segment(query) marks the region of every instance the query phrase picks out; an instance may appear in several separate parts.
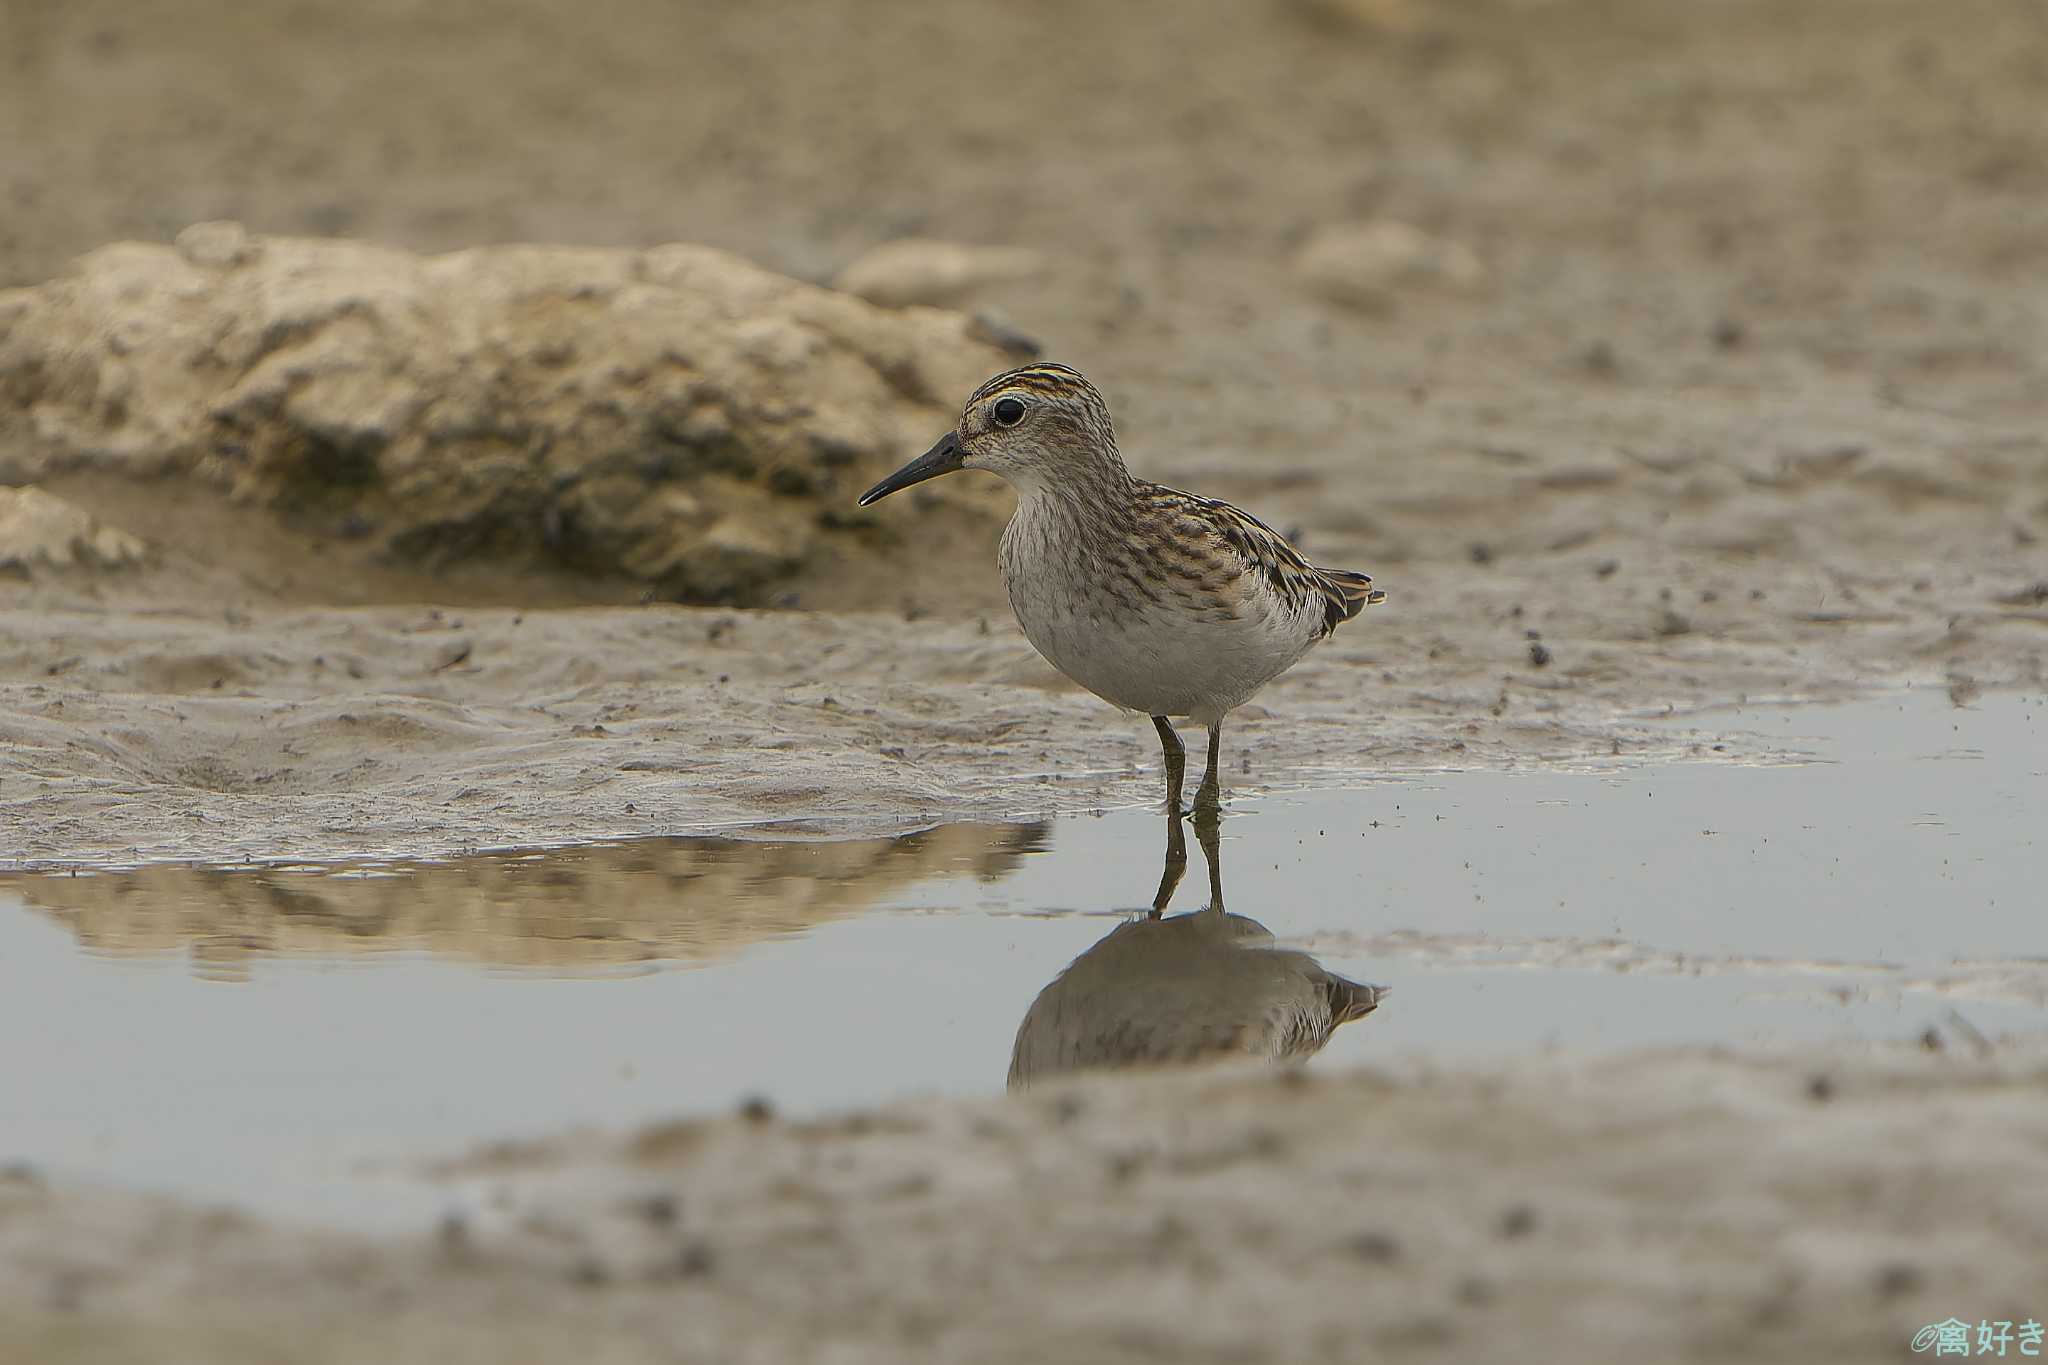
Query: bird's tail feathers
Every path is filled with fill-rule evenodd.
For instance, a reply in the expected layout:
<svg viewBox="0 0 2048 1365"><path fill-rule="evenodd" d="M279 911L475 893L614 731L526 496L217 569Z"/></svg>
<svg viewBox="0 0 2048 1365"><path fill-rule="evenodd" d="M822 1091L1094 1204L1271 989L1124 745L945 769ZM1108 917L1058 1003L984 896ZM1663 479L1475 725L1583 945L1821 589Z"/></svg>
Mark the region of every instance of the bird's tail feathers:
<svg viewBox="0 0 2048 1365"><path fill-rule="evenodd" d="M1366 574L1353 571L1318 568L1316 572L1325 585L1330 597L1331 609L1330 627L1356 617L1365 607L1383 602L1386 598L1385 592L1374 588L1372 578Z"/></svg>
<svg viewBox="0 0 2048 1365"><path fill-rule="evenodd" d="M1374 1011L1388 992L1390 988L1355 982L1332 974L1326 984L1331 1009L1332 1027L1356 1020Z"/></svg>

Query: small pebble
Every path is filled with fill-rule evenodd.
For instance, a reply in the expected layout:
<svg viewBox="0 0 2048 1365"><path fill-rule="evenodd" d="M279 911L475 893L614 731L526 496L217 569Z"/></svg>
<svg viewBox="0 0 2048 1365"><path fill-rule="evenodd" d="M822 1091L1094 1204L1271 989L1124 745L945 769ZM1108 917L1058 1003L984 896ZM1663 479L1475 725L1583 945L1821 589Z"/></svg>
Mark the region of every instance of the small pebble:
<svg viewBox="0 0 2048 1365"><path fill-rule="evenodd" d="M1611 377L1618 373L1619 365L1617 354L1612 344L1604 340L1595 342L1582 349L1579 358L1580 364L1590 373L1603 377Z"/></svg>
<svg viewBox="0 0 2048 1365"><path fill-rule="evenodd" d="M1367 1231L1355 1235L1347 1242L1347 1249L1358 1259L1375 1264L1390 1263L1400 1258L1399 1243L1390 1235L1376 1231Z"/></svg>
<svg viewBox="0 0 2048 1365"><path fill-rule="evenodd" d="M436 1240L443 1254L452 1257L459 1257L467 1254L472 1248L472 1237L469 1222L461 1213L451 1211L443 1216L436 1228Z"/></svg>
<svg viewBox="0 0 2048 1365"><path fill-rule="evenodd" d="M1042 343L1035 337L1018 329L1000 314L992 311L983 311L975 314L971 320L968 334L998 348L1016 360L1027 361L1037 358L1044 350Z"/></svg>
<svg viewBox="0 0 2048 1365"><path fill-rule="evenodd" d="M677 1273L686 1278L698 1278L710 1275L716 1268L716 1256L709 1244L701 1240L694 1240L684 1244L679 1251L676 1263Z"/></svg>
<svg viewBox="0 0 2048 1365"><path fill-rule="evenodd" d="M1152 1240L1156 1247L1169 1248L1185 1244L1192 1238L1192 1230L1185 1221L1170 1213L1161 1216L1153 1228Z"/></svg>
<svg viewBox="0 0 2048 1365"><path fill-rule="evenodd" d="M1503 1238L1515 1239L1526 1236L1535 1230L1539 1220L1533 1208L1525 1204L1517 1204L1504 1211L1499 1222L1499 1233Z"/></svg>
<svg viewBox="0 0 2048 1365"><path fill-rule="evenodd" d="M680 1200L671 1192L657 1192L638 1201L637 1211L642 1218L656 1226L669 1226L677 1222L680 1216L681 1208Z"/></svg>

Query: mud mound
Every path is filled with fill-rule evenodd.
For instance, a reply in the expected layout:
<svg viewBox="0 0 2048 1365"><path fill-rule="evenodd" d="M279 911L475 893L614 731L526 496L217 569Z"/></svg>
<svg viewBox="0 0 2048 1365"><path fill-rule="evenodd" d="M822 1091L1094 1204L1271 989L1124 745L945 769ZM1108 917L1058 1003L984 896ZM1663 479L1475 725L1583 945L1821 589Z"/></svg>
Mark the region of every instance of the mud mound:
<svg viewBox="0 0 2048 1365"><path fill-rule="evenodd" d="M393 562L432 565L480 555L632 578L678 600L756 602L828 553L846 556L878 543L841 519L857 491L949 424L959 397L1010 360L960 315L920 308L891 311L770 273L723 252L679 244L640 251L501 246L430 257L348 241L250 237L232 222L189 227L173 247L119 243L87 254L60 280L0 294L0 482L17 483L80 467L137 476L191 476L280 513L293 526L369 545ZM932 496L985 507L994 490L965 480Z"/></svg>

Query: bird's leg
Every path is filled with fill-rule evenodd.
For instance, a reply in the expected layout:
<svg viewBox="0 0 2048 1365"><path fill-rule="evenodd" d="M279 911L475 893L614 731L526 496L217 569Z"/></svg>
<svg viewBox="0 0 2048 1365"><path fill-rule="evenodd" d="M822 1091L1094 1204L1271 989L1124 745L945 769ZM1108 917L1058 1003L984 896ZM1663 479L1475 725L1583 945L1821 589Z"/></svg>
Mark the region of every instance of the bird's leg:
<svg viewBox="0 0 2048 1365"><path fill-rule="evenodd" d="M1166 774L1167 792L1167 810L1170 816L1179 816L1185 769L1185 752L1183 744L1174 728L1165 716L1153 716L1152 719L1161 741Z"/></svg>
<svg viewBox="0 0 2048 1365"><path fill-rule="evenodd" d="M1214 811L1220 807L1220 784L1218 774L1218 760L1220 740L1220 720L1209 727L1207 762L1204 776L1196 794L1195 807L1198 811L1204 808Z"/></svg>
<svg viewBox="0 0 2048 1365"><path fill-rule="evenodd" d="M1185 838L1181 825L1181 818L1176 800L1175 807L1167 812L1167 843L1162 877L1152 905L1150 917L1156 919L1161 917L1184 875L1187 859Z"/></svg>
<svg viewBox="0 0 2048 1365"><path fill-rule="evenodd" d="M1208 866L1210 889L1210 903L1208 909L1219 914L1224 911L1219 842L1220 812L1216 804L1203 805L1199 799L1192 820Z"/></svg>

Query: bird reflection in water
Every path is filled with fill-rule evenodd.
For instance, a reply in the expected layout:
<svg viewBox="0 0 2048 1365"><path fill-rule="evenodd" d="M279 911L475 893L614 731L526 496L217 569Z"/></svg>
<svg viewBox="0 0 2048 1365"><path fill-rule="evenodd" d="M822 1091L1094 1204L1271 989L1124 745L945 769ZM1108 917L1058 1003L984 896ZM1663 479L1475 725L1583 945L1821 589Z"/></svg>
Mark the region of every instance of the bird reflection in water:
<svg viewBox="0 0 2048 1365"><path fill-rule="evenodd" d="M1186 849L1177 800L1170 799L1165 870L1149 915L1120 925L1069 965L1033 1002L1016 1035L1009 1074L1009 1088L1020 1089L1044 1078L1088 1070L1177 1065L1233 1058L1291 1059L1319 1052L1337 1027L1374 1011L1387 989L1358 983L1328 972L1305 952L1276 948L1270 931L1253 919L1224 910L1216 810L1197 808L1192 818L1209 870L1210 902L1204 909L1169 917L1163 912L1186 869Z"/></svg>

